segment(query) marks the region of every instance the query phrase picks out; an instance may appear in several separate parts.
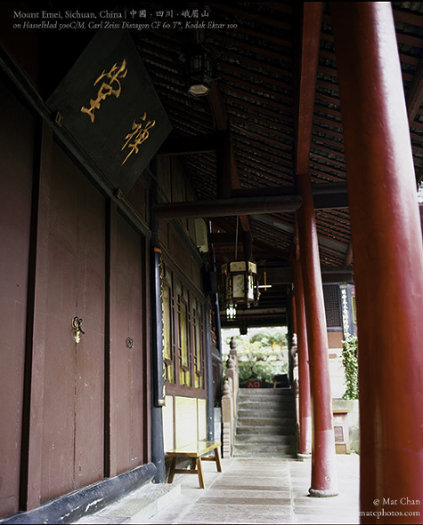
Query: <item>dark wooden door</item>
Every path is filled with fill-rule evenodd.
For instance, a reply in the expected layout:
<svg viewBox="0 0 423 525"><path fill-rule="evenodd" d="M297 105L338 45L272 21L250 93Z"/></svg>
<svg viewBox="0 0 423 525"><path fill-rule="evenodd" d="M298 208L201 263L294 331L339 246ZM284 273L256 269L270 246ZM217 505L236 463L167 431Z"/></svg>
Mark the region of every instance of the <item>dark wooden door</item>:
<svg viewBox="0 0 423 525"><path fill-rule="evenodd" d="M30 240L31 205L33 166L34 119L26 109L0 83L0 111L1 115L0 138L0 332L1 336L0 351L0 518L17 512L19 504L19 494L23 397L28 281L28 267Z"/></svg>
<svg viewBox="0 0 423 525"><path fill-rule="evenodd" d="M44 501L103 478L104 467L104 356L105 296L105 199L90 183L57 144L53 142L41 177L38 262L36 286L34 351L36 355L36 367L42 367L42 373L35 369L33 375L40 384L34 386L34 393L41 391L42 423L39 427L41 455L40 466L40 500ZM72 320L76 315L81 319L84 332L78 345L73 338ZM32 408L34 415L36 398Z"/></svg>
<svg viewBox="0 0 423 525"><path fill-rule="evenodd" d="M114 475L142 464L144 460L145 446L145 417L147 408L145 404L145 365L144 294L144 240L116 210L113 216L111 242L111 260L110 343L110 475Z"/></svg>

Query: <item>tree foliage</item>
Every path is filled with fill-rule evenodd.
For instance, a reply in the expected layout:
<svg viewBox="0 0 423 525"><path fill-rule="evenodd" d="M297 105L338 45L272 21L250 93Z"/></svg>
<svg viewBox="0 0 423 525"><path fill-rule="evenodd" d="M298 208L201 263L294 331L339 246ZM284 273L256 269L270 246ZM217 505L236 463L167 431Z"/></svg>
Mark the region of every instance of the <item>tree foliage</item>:
<svg viewBox="0 0 423 525"><path fill-rule="evenodd" d="M343 399L358 399L359 394L358 383L358 342L357 337L348 337L343 343L342 359L345 370L345 374L346 390L343 396Z"/></svg>
<svg viewBox="0 0 423 525"><path fill-rule="evenodd" d="M247 339L240 336L235 336L238 359L238 365L240 385L242 388L248 380L259 380L263 382L263 386L273 386L273 375L287 373L287 361L283 351L286 346L286 336L281 332L272 333L271 331L263 330ZM226 342L229 344L230 337Z"/></svg>

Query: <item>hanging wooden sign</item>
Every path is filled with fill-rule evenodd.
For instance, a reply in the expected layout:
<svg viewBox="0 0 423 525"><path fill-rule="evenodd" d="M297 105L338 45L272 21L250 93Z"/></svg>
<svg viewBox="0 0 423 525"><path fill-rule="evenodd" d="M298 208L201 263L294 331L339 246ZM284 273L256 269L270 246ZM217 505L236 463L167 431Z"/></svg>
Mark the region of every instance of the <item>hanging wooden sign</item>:
<svg viewBox="0 0 423 525"><path fill-rule="evenodd" d="M125 193L129 191L171 131L170 122L130 35L123 31L100 31L95 36L51 96L47 102L53 113L60 115L60 125L68 131L86 155L90 157L111 183Z"/></svg>

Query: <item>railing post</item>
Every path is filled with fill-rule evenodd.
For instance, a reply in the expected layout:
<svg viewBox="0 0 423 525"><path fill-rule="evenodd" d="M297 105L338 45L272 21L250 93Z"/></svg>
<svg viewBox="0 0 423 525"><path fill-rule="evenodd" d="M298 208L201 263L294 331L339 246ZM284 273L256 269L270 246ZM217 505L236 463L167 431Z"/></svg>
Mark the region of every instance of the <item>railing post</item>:
<svg viewBox="0 0 423 525"><path fill-rule="evenodd" d="M236 344L234 338L231 338L230 346L230 350L226 364L226 372L223 386L222 405L222 424L223 430L222 434L223 448L223 457L229 457L232 455L232 451L234 440L237 412L237 399L239 386L238 363L238 358L236 350Z"/></svg>
<svg viewBox="0 0 423 525"><path fill-rule="evenodd" d="M237 373L236 369L235 362L230 354L226 363L227 364L226 373L226 379L230 379L231 387L231 395L233 403L232 404L232 417L236 417L236 385Z"/></svg>
<svg viewBox="0 0 423 525"><path fill-rule="evenodd" d="M237 354L235 338L233 336L230 341L230 350L229 355L232 357L234 365L234 375L233 380L234 396L234 402L235 412L236 410L236 406L238 394L239 386L238 362L238 356ZM236 417L236 412L235 415Z"/></svg>
<svg viewBox="0 0 423 525"><path fill-rule="evenodd" d="M231 378L227 378L223 384L222 407L222 423L223 431L222 433L223 457L230 457L232 453L233 437L233 406Z"/></svg>

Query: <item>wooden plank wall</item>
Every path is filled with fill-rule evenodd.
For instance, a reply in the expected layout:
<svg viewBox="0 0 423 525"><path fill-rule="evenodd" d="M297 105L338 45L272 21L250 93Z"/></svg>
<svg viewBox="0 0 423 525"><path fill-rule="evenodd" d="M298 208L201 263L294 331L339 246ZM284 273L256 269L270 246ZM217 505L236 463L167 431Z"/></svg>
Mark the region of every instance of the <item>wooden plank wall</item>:
<svg viewBox="0 0 423 525"><path fill-rule="evenodd" d="M101 479L131 469L150 460L149 373L149 243L90 181L56 141L46 127L37 135L34 130L36 120L2 82L0 103L2 111L0 171L0 244L0 297L2 340L0 347L0 460L1 464L0 503L0 518L37 507L43 502ZM141 218L148 218L148 187L140 180L127 197ZM82 318L83 335L78 345L73 338L72 320L75 316Z"/></svg>

